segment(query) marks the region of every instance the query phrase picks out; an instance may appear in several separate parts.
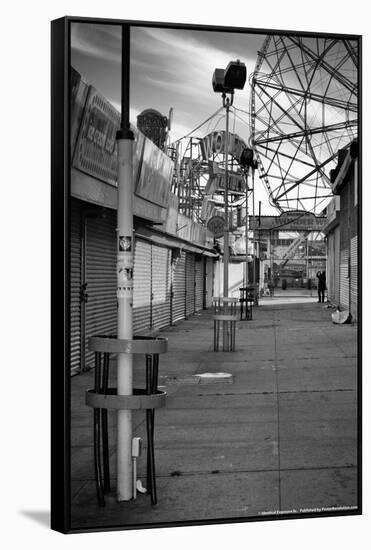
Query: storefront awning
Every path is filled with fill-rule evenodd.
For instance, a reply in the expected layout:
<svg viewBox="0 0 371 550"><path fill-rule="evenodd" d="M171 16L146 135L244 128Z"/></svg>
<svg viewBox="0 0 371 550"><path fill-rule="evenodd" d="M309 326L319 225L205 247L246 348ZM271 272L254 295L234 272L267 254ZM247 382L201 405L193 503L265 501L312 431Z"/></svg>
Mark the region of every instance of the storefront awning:
<svg viewBox="0 0 371 550"><path fill-rule="evenodd" d="M214 250L188 242L166 233L154 230L155 229L142 226L135 228L135 236L164 246L181 249L193 253L215 258L219 256Z"/></svg>

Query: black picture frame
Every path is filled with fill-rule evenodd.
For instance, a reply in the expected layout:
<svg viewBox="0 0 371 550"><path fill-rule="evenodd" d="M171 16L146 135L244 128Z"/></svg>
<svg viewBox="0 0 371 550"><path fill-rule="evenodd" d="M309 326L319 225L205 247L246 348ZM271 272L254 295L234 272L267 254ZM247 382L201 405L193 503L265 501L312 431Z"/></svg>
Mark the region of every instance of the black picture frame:
<svg viewBox="0 0 371 550"><path fill-rule="evenodd" d="M70 460L71 438L71 380L69 368L70 356L70 195L71 186L70 163L70 91L71 87L70 66L70 25L74 23L85 23L137 27L145 27L177 30L204 30L214 32L227 32L278 35L292 35L324 37L342 37L336 33L314 33L295 31L200 25L76 17L64 17L51 22L51 145L51 315L52 319L51 342L51 528L62 533L69 533L191 525L291 519L362 514L362 413L362 342L361 338L362 316L362 303L360 297L362 285L362 215L359 207L357 220L358 234L358 331L357 416L358 442L357 447L357 506L348 510L334 510L276 514L229 519L171 521L152 524L145 521L139 524L71 527L71 469ZM358 41L358 140L359 146L358 179L358 201L362 205L362 36L349 34L346 39Z"/></svg>

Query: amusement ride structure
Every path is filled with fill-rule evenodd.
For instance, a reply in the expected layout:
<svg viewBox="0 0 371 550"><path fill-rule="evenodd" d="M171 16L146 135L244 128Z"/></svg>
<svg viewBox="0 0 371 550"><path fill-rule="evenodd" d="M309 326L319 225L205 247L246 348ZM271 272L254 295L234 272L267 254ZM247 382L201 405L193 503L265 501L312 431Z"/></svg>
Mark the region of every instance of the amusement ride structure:
<svg viewBox="0 0 371 550"><path fill-rule="evenodd" d="M246 112L233 105L230 110L231 124L228 152L225 146L225 131L215 129L223 127L225 115L222 108L218 110L190 134L174 143L171 150L176 166L172 190L179 196L179 211L214 230L215 237L221 237L216 220L222 224L225 202L223 173L228 162L228 191L229 229L231 233L242 226L242 234L248 235L248 205L252 194L252 210L255 206L254 187L254 174L256 170L255 190L262 181L272 211L279 215L290 213L298 217L308 214L316 216L322 215L332 196L330 170L336 167L338 151L348 147L357 136L358 124L358 55L356 42L347 39L302 37L286 35L267 35L259 52L254 71L249 77L250 111ZM309 238L318 238L319 233L300 232L279 264L283 268ZM247 169L241 162L241 154L246 148L254 153L254 169ZM245 142L234 131L236 121L246 124L248 137ZM256 243L256 233L251 239Z"/></svg>
<svg viewBox="0 0 371 550"><path fill-rule="evenodd" d="M252 148L258 164L258 174L268 193L269 201L278 213L286 211L305 211L317 214L323 210L331 198L330 169L334 167L338 150L347 147L357 135L358 88L356 43L349 40L337 39L271 35L266 37L260 50L254 71L250 76L250 109L248 120L237 107L231 107L231 117L244 122L248 127L248 146ZM220 143L224 139L221 131L215 139L219 140L219 147L208 149L209 156L205 155L205 135L198 133L202 128L219 125L224 116L223 110L219 109L193 132L173 145L173 154L177 161L177 167L174 179L174 189L179 197L181 210L201 221L205 212L205 196L218 207L222 202L221 188L208 185L218 169L221 174L224 169L225 157ZM232 146L228 157L229 169L238 177L243 180L243 170ZM242 204L239 199L244 192L243 187L231 187L231 206Z"/></svg>
<svg viewBox="0 0 371 550"><path fill-rule="evenodd" d="M357 135L357 98L358 92L356 43L346 40L323 38L300 37L283 35L267 37L259 54L254 72L251 77L251 141L258 159L259 175L268 190L270 202L280 211L303 210L318 214L328 204L331 191L329 171L335 164L335 159L339 150L348 146Z"/></svg>

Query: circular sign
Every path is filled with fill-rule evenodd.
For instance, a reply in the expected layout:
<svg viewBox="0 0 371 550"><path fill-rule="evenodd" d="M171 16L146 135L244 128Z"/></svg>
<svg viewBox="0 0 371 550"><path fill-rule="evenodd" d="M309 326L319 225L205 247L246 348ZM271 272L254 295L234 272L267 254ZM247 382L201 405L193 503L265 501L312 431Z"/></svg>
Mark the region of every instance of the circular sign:
<svg viewBox="0 0 371 550"><path fill-rule="evenodd" d="M214 234L215 238L219 238L223 236L224 232L224 218L221 216L214 216L208 221L207 225L207 229L208 229Z"/></svg>

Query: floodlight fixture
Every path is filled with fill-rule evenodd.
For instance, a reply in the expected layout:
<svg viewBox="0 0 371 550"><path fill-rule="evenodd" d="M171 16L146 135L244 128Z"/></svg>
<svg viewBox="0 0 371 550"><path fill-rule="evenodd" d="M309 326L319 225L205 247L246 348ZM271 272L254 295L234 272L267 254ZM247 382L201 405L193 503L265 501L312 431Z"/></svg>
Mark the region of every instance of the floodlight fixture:
<svg viewBox="0 0 371 550"><path fill-rule="evenodd" d="M235 89L243 89L246 81L246 65L239 60L229 62L225 70L220 68L215 69L212 80L213 89L215 93L216 92L226 94L226 93L233 94Z"/></svg>
<svg viewBox="0 0 371 550"><path fill-rule="evenodd" d="M212 84L214 92L218 92L221 93L225 92L224 83L224 73L225 73L224 69L216 68L214 72L212 80Z"/></svg>
<svg viewBox="0 0 371 550"><path fill-rule="evenodd" d="M238 89L243 90L246 80L246 65L238 59L235 61L231 61L228 65L225 71L224 76L224 84L225 88L235 90L233 89Z"/></svg>

